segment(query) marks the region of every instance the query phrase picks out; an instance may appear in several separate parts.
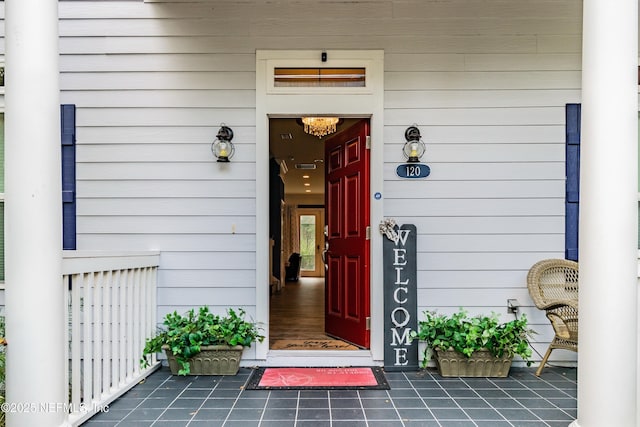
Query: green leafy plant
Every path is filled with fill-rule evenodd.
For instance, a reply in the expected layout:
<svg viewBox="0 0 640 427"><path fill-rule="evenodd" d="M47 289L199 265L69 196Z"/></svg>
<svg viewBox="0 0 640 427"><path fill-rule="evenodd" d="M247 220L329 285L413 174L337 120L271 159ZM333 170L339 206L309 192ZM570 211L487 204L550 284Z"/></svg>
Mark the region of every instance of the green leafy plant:
<svg viewBox="0 0 640 427"><path fill-rule="evenodd" d="M199 307L198 313L193 308L183 315L179 314L175 311L166 315L163 323L164 327L154 337L147 339L140 362L143 368L149 366L149 360L148 355L161 351L163 346L167 346L175 356L180 367L179 374L187 376L190 372L189 359L200 352L202 346L216 345L243 346L249 346L255 341L263 342L264 336L260 334L260 329L255 322L245 320L246 312L242 309L234 310L228 308L226 316L216 315L210 312L207 306Z"/></svg>
<svg viewBox="0 0 640 427"><path fill-rule="evenodd" d="M426 342L427 346L424 353L423 368L429 362L431 349L453 349L469 358L477 350L485 349L497 357L518 355L530 365L531 349L527 338L535 332L528 328L528 324L526 316L504 323L500 323L498 314L493 313L489 316L483 315L472 317L468 316L468 312L461 308L458 312L448 316L427 311L424 312L425 319L418 322L418 331L411 331L411 338Z"/></svg>

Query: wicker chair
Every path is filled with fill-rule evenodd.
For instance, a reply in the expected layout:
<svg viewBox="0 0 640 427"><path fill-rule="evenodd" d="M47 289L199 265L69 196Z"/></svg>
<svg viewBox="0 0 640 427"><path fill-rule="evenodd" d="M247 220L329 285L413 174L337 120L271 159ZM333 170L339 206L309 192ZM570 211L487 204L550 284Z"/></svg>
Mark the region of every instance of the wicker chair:
<svg viewBox="0 0 640 427"><path fill-rule="evenodd" d="M528 291L537 308L546 311L546 315L553 327L555 335L536 372L536 376L540 375L553 349L559 348L578 352L578 262L561 259L546 259L538 262L532 266L528 273L527 279Z"/></svg>

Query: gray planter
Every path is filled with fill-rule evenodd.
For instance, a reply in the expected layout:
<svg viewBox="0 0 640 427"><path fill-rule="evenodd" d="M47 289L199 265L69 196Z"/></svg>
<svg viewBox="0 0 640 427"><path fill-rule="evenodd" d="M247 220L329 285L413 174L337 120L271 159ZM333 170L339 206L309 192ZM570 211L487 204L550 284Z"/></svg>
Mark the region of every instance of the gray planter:
<svg viewBox="0 0 640 427"><path fill-rule="evenodd" d="M201 346L201 352L189 360L191 370L189 375L236 375L238 371L244 346L239 346L215 345L213 346ZM177 375L180 368L173 354L168 346L163 346L172 374Z"/></svg>
<svg viewBox="0 0 640 427"><path fill-rule="evenodd" d="M440 375L444 377L507 377L510 369L513 357L507 356L500 358L495 357L487 350L475 351L470 358L452 349L446 350L435 349L435 359Z"/></svg>

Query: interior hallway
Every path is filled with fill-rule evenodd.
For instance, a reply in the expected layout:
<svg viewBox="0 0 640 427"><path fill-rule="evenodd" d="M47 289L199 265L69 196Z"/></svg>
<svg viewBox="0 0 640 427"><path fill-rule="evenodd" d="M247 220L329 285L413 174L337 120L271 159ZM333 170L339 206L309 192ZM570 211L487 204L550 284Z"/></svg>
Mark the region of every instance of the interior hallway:
<svg viewBox="0 0 640 427"><path fill-rule="evenodd" d="M329 338L324 334L324 278L301 277L297 282L287 282L280 292L274 292L271 298L270 307L270 338L272 345L276 340L287 339L325 339Z"/></svg>
<svg viewBox="0 0 640 427"><path fill-rule="evenodd" d="M285 349L278 347L284 341L296 341L295 349L320 349L320 343L311 341L322 341L331 340L329 349L336 349L335 345L339 345L341 349L358 349L354 347L328 336L324 332L324 277L302 277L296 282L287 282L280 292L272 293L270 305L270 349ZM308 341L310 345L304 345L300 340Z"/></svg>

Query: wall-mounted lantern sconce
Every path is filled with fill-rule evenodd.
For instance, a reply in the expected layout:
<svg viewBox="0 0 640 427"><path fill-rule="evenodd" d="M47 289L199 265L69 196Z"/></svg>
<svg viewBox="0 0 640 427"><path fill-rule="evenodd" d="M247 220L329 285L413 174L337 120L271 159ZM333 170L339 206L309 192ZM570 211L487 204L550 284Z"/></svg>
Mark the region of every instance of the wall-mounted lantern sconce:
<svg viewBox="0 0 640 427"><path fill-rule="evenodd" d="M211 148L213 155L217 158L217 162L229 162L231 157L233 157L235 151L235 147L231 141L234 135L233 130L221 123L221 126L217 133L216 138L212 144Z"/></svg>
<svg viewBox="0 0 640 427"><path fill-rule="evenodd" d="M426 150L425 143L422 141L420 132L418 128L414 125L407 128L405 132L405 136L406 142L403 148L403 153L408 162L413 163L418 163L424 154Z"/></svg>

